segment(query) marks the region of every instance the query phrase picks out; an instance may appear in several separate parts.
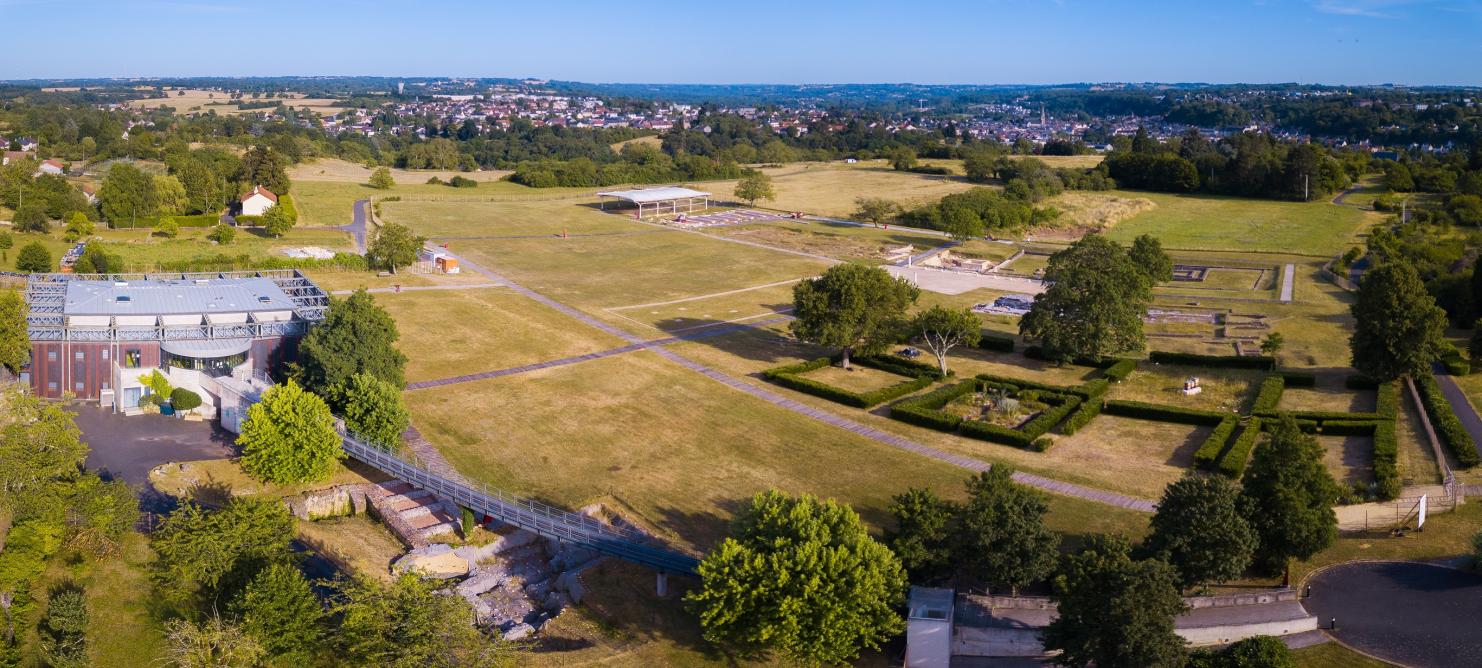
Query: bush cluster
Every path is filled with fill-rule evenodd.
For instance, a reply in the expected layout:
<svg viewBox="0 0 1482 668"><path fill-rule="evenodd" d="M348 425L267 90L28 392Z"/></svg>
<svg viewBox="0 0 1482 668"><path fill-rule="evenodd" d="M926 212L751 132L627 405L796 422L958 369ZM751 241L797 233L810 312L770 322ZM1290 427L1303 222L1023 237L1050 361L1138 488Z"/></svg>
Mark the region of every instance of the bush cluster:
<svg viewBox="0 0 1482 668"><path fill-rule="evenodd" d="M1442 356L1441 361L1448 374L1455 376L1463 376L1471 373L1471 364L1463 353L1456 346L1450 345Z"/></svg>
<svg viewBox="0 0 1482 668"><path fill-rule="evenodd" d="M1149 355L1149 360L1155 363L1225 368L1271 370L1275 368L1275 358L1266 356L1222 356L1163 351L1152 351Z"/></svg>
<svg viewBox="0 0 1482 668"><path fill-rule="evenodd" d="M1107 414L1139 419L1203 426L1215 426L1232 414L1227 413L1124 400L1108 400L1103 410Z"/></svg>
<svg viewBox="0 0 1482 668"><path fill-rule="evenodd" d="M801 374L824 368L836 362L834 358L825 357L802 363L769 369L763 372L763 378L785 387L857 408L869 408L927 387L940 378L940 373L933 367L909 361L880 358L856 358L852 361L860 365L878 369L907 377L906 382L862 393L840 388L808 378Z"/></svg>
<svg viewBox="0 0 1482 668"><path fill-rule="evenodd" d="M1082 388L1066 388L1003 377L982 375L891 405L890 417L915 425L947 432L958 432L965 436L1042 452L1050 446L1050 439L1042 437L1078 409L1100 395L1089 396ZM1021 399L1034 399L1049 404L1048 408L1017 429L968 420L940 409L952 401L973 392L991 388L1001 389Z"/></svg>
<svg viewBox="0 0 1482 668"><path fill-rule="evenodd" d="M1415 378L1422 404L1441 439L1463 467L1470 468L1482 463L1475 446L1443 395L1434 378L1428 374L1421 374Z"/></svg>
<svg viewBox="0 0 1482 668"><path fill-rule="evenodd" d="M911 424L946 432L955 432L962 421L961 417L939 410L952 401L976 390L977 384L975 380L968 380L941 387L919 396L895 403L890 408L890 417Z"/></svg>
<svg viewBox="0 0 1482 668"><path fill-rule="evenodd" d="M1068 417L1060 427L1060 432L1065 435L1072 435L1101 413L1104 403L1098 399L1084 400L1078 409Z"/></svg>

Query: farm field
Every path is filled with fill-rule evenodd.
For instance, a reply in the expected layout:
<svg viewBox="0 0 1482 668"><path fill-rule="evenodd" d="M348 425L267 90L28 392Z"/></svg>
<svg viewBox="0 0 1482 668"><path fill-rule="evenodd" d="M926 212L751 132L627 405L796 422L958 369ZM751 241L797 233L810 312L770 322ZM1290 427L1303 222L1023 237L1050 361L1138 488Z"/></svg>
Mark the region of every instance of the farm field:
<svg viewBox="0 0 1482 668"><path fill-rule="evenodd" d="M882 161L867 161L851 165L840 162L822 163L794 163L762 170L772 176L777 199L761 203L768 208L784 211L800 211L808 214L847 219L856 209L854 201L857 197L882 197L904 205L912 205L936 200L945 195L968 190L974 186L961 178L924 175L892 170ZM736 181L718 181L696 186L723 199L731 197Z"/></svg>
<svg viewBox="0 0 1482 668"><path fill-rule="evenodd" d="M1118 223L1107 232L1107 237L1126 244L1141 234L1151 234L1159 238L1167 249L1286 253L1298 253L1319 256L1335 256L1353 244L1358 233L1377 217L1352 207L1334 205L1326 201L1302 203L1202 195L1176 195L1149 192L1109 191L1110 195L1147 199L1154 203L1153 208Z"/></svg>
<svg viewBox="0 0 1482 668"><path fill-rule="evenodd" d="M187 115L211 111L226 115L264 111L272 111L271 107L242 110L238 104L268 102L280 102L294 109L307 109L320 113L336 113L344 108L332 106L337 100L322 98L309 98L301 94L291 93L289 98L267 97L254 98L248 95L233 101L227 92L198 89L166 89L167 97L135 100L128 102L129 106L144 109L151 109L163 106L173 107L177 113Z"/></svg>
<svg viewBox="0 0 1482 668"><path fill-rule="evenodd" d="M767 487L831 497L852 504L868 523L880 528L889 498L910 486L930 486L949 494L958 490L968 471L885 446L741 394L646 351L574 365L463 385L455 392L410 392L407 396L417 426L459 470L474 478L569 507L601 501L660 534L695 549L706 549L723 535L726 522L741 502ZM1137 527L1145 519L1137 513L1106 511L1106 523Z"/></svg>
<svg viewBox="0 0 1482 668"><path fill-rule="evenodd" d="M483 239L492 240L502 237L558 237L564 232L570 235L609 234L617 233L650 234L662 232L662 228L638 225L624 216L602 214L596 211L597 200L586 193L570 193L564 197L558 192L547 194L548 199L525 201L510 199L504 201L448 200L425 201L421 200L388 201L381 203L381 220L405 224L424 236L457 244L462 240ZM493 185L504 186L501 190L524 187L501 182ZM511 191L517 194L528 191Z"/></svg>
<svg viewBox="0 0 1482 668"><path fill-rule="evenodd" d="M362 165L335 158L322 158L309 162L294 165L286 171L295 185L302 181L324 181L363 184L368 182L373 170ZM429 178L436 177L445 181L457 176L482 182L497 181L513 172L505 170L480 170L467 172L456 170L411 170L400 168L389 168L390 173L397 184L406 185L425 184ZM465 189L459 192L471 192Z"/></svg>
<svg viewBox="0 0 1482 668"><path fill-rule="evenodd" d="M406 380L414 382L500 369L588 353L624 345L624 340L573 321L567 316L502 287L376 294L376 301L394 317L401 335L398 347L408 358Z"/></svg>

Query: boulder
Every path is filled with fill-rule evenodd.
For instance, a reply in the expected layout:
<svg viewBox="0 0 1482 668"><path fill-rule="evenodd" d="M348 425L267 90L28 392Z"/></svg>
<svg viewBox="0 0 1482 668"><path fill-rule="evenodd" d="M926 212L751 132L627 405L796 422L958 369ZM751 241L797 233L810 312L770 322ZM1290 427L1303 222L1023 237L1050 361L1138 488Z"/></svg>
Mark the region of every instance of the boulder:
<svg viewBox="0 0 1482 668"><path fill-rule="evenodd" d="M565 594L561 592L551 592L545 599L542 606L548 611L553 613L558 612L568 606L571 602L570 598Z"/></svg>
<svg viewBox="0 0 1482 668"><path fill-rule="evenodd" d="M486 592L500 585L504 579L503 574L486 572L477 574L458 584L456 588L457 593L465 597L472 597Z"/></svg>
<svg viewBox="0 0 1482 668"><path fill-rule="evenodd" d="M538 582L527 584L524 588L525 595L533 600L543 600L551 590L552 586L551 580L547 579Z"/></svg>
<svg viewBox="0 0 1482 668"><path fill-rule="evenodd" d="M451 546L438 543L415 549L397 559L392 565L393 573L417 572L425 577L445 579L467 575L471 569L468 560L456 553Z"/></svg>
<svg viewBox="0 0 1482 668"><path fill-rule="evenodd" d="M523 623L518 623L502 633L503 639L511 641L517 641L526 638L536 631L531 625Z"/></svg>

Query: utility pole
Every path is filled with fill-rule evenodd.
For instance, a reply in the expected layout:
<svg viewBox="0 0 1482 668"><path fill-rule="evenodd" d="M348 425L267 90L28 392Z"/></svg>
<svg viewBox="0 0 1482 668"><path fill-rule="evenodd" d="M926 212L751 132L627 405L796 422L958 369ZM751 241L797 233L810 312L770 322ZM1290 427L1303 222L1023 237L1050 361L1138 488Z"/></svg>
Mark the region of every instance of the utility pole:
<svg viewBox="0 0 1482 668"><path fill-rule="evenodd" d="M1304 174L1304 202L1310 201L1309 190L1309 176L1306 174Z"/></svg>

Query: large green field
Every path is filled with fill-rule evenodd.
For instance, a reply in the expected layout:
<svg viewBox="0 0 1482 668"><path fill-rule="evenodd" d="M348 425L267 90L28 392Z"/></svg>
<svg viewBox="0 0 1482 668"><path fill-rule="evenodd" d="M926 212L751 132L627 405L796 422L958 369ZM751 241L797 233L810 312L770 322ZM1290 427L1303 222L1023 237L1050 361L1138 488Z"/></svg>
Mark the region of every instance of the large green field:
<svg viewBox="0 0 1482 668"><path fill-rule="evenodd" d="M1177 195L1147 192L1111 191L1112 196L1147 198L1155 207L1114 225L1106 234L1114 240L1129 243L1138 235L1149 234L1158 237L1167 249L1261 252L1334 256L1351 246L1372 215L1354 207L1333 205L1326 200L1306 203L1246 199L1211 195Z"/></svg>
<svg viewBox="0 0 1482 668"><path fill-rule="evenodd" d="M126 272L151 272L162 264L226 255L235 258L245 254L251 261L272 258L284 259L283 249L313 245L335 251L352 251L351 239L347 233L333 230L293 229L280 238L270 237L260 229L240 228L232 244L220 245L205 238L211 228L182 228L174 239L155 236L150 228L112 230L100 226L92 237L102 241L108 252L120 255ZM63 241L60 230L55 229L49 234L15 234L13 248L6 252L7 259L0 263L5 269L13 268L19 248L39 240L51 254L53 266L57 266L63 254L74 244Z"/></svg>

